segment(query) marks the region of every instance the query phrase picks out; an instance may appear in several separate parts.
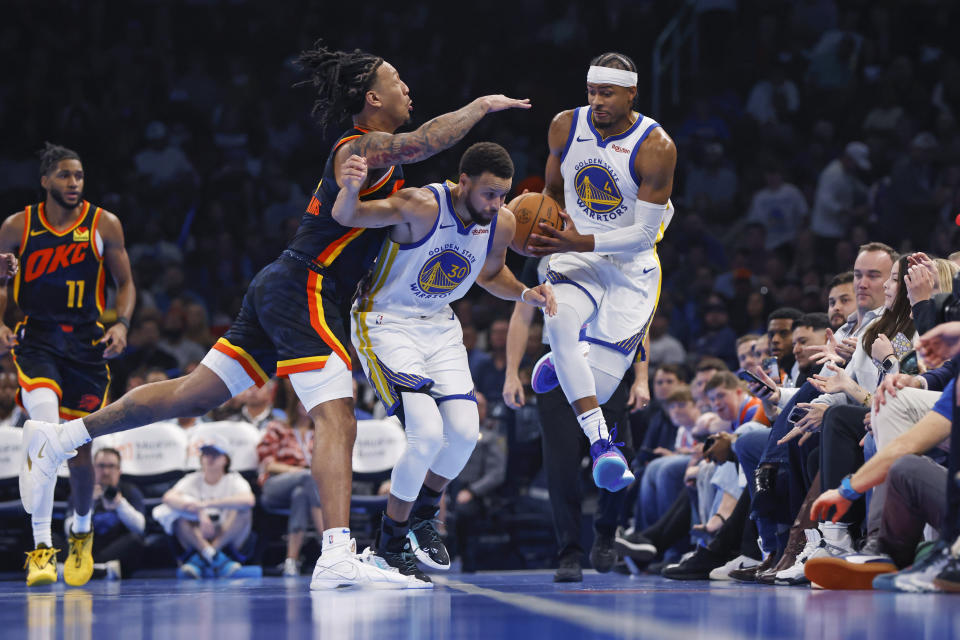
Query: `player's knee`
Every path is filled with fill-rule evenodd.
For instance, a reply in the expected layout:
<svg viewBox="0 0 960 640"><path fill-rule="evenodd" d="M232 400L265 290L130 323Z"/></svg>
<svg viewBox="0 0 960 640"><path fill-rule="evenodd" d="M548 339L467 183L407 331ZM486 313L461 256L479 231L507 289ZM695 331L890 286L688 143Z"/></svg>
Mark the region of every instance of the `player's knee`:
<svg viewBox="0 0 960 640"><path fill-rule="evenodd" d="M454 413L454 417L448 422L448 428L447 437L449 441L449 446L461 448L468 447L472 450L476 443L479 437L479 414L474 404L473 410L459 410Z"/></svg>
<svg viewBox="0 0 960 640"><path fill-rule="evenodd" d="M420 457L428 459L433 459L443 446L443 424L440 419L423 419L415 424L406 424L408 447Z"/></svg>

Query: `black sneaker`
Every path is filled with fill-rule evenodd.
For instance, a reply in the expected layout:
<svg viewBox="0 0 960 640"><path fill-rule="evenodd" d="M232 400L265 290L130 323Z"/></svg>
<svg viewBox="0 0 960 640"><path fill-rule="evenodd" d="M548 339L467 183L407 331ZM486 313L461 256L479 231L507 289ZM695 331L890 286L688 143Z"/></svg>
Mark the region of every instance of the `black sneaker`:
<svg viewBox="0 0 960 640"><path fill-rule="evenodd" d="M699 545L692 555L679 563L665 567L661 573L664 577L677 580L708 580L710 572L714 569L724 565L728 559L712 553L705 547Z"/></svg>
<svg viewBox="0 0 960 640"><path fill-rule="evenodd" d="M641 563L648 563L658 554L658 550L654 544L640 532L632 529L626 531L622 528L618 528L614 539L616 549L624 556L629 557L635 561Z"/></svg>
<svg viewBox="0 0 960 640"><path fill-rule="evenodd" d="M378 532L375 544L376 554L390 566L396 568L402 575L411 576L426 583L432 583L431 578L417 566L416 558L411 548L409 538L391 538L382 545L380 543L381 532Z"/></svg>
<svg viewBox="0 0 960 640"><path fill-rule="evenodd" d="M435 525L435 519L421 519L415 516L411 516L408 538L412 551L418 561L432 569L447 571L450 567L450 556Z"/></svg>
<svg viewBox="0 0 960 640"><path fill-rule="evenodd" d="M600 573L607 573L611 571L616 563L617 559L617 554L614 543L614 536L597 532L595 532L594 541L590 553L590 561L593 568Z"/></svg>
<svg viewBox="0 0 960 640"><path fill-rule="evenodd" d="M752 506L754 511L761 515L768 515L774 513L777 507L776 482L779 469L776 465L765 464L758 467L755 472L753 481L754 483L754 496L752 500Z"/></svg>
<svg viewBox="0 0 960 640"><path fill-rule="evenodd" d="M580 553L567 553L560 557L558 569L555 572L553 580L558 583L569 582L582 582L582 569L580 563Z"/></svg>

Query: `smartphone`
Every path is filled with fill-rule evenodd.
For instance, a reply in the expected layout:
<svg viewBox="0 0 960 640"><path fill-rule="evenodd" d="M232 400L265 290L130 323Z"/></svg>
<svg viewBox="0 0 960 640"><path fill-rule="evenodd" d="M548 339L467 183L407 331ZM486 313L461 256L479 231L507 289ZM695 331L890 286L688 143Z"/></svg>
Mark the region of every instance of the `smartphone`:
<svg viewBox="0 0 960 640"><path fill-rule="evenodd" d="M808 412L808 408L803 408L798 406L794 406L789 415L787 419L790 424L795 424L801 420Z"/></svg>
<svg viewBox="0 0 960 640"><path fill-rule="evenodd" d="M779 381L781 380L777 357L767 357L762 360L762 366L769 377L775 381Z"/></svg>
<svg viewBox="0 0 960 640"><path fill-rule="evenodd" d="M776 390L757 376L754 374L746 370L739 370L737 373L738 378L748 383L756 383L765 387L772 392Z"/></svg>

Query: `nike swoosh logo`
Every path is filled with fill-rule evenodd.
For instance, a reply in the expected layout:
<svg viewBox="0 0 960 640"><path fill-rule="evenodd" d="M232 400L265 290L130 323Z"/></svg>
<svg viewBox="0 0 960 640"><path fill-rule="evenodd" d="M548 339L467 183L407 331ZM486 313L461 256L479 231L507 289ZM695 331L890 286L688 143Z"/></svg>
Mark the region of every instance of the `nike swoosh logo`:
<svg viewBox="0 0 960 640"><path fill-rule="evenodd" d="M577 136L576 140L579 142L590 141L594 140L590 137L584 138L580 138L582 137Z"/></svg>
<svg viewBox="0 0 960 640"><path fill-rule="evenodd" d="M643 274L647 274L657 268L655 267L649 267L651 268L646 268L643 270Z"/></svg>
<svg viewBox="0 0 960 640"><path fill-rule="evenodd" d="M44 442L39 451L37 455L37 459L41 459L45 456L43 456L43 452L45 448L46 442Z"/></svg>
<svg viewBox="0 0 960 640"><path fill-rule="evenodd" d="M454 224L451 224L447 225L440 225L440 227L438 228L443 229L450 228L455 226Z"/></svg>
<svg viewBox="0 0 960 640"><path fill-rule="evenodd" d="M29 235L31 237L39 235L46 233L46 230L31 230Z"/></svg>

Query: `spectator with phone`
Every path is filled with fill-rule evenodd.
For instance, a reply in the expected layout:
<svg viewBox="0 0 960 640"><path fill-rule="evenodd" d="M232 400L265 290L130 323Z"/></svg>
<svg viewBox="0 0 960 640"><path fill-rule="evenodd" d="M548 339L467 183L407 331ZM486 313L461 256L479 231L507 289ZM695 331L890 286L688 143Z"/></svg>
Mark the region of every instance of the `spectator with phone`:
<svg viewBox="0 0 960 640"><path fill-rule="evenodd" d="M230 459L226 443L220 436L213 436L200 448L201 469L185 476L163 495L163 503L154 509L153 516L180 544L186 551L186 557L178 571L178 577L199 578L208 572L217 577L230 577L242 566L223 552L230 547L235 551L243 547L251 531L254 495L249 484L239 473L229 471Z"/></svg>
<svg viewBox="0 0 960 640"><path fill-rule="evenodd" d="M772 361L768 358L762 361L762 365L769 376L778 381L781 386L792 387L796 386L793 382L797 376L794 369L795 361L792 350L793 346L792 333L793 322L803 314L800 310L790 307L781 307L773 311L768 317L767 333Z"/></svg>
<svg viewBox="0 0 960 640"><path fill-rule="evenodd" d="M121 453L115 449L105 447L96 452L93 459L94 479L92 513L94 577L105 574L110 578L127 577L140 566L144 547L143 535L146 523L143 495L134 485L121 481ZM74 516L71 495L65 527L68 532Z"/></svg>

